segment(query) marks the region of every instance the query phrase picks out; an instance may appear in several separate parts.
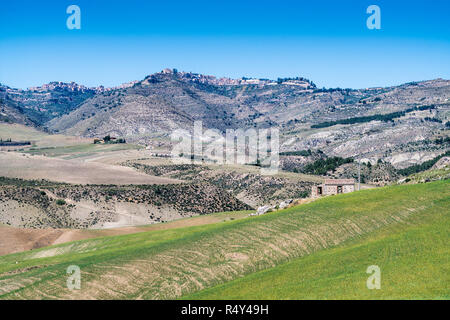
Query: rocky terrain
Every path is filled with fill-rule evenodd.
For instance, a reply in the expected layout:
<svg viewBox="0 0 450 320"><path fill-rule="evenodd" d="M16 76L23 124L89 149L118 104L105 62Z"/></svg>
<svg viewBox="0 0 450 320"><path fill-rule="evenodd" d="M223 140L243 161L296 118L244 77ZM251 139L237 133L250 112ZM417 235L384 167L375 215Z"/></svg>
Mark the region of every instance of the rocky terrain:
<svg viewBox="0 0 450 320"><path fill-rule="evenodd" d="M205 183L195 183L172 185L131 185L125 186L109 185L77 185L51 182L43 180L37 181L16 179L0 178L0 223L11 226L27 228L102 228L163 222L180 218L216 212L250 209L252 208L216 186Z"/></svg>
<svg viewBox="0 0 450 320"><path fill-rule="evenodd" d="M53 132L86 137L102 137L108 135L125 138L129 141L151 146L156 138L170 145L169 136L175 129L192 130L194 121L201 120L204 128L226 129L276 127L281 130L281 151L321 150L328 156L350 157L374 164L381 160L391 163L395 168L403 168L429 160L448 150L449 144L438 144L434 142L449 135L450 81L442 79L409 83L394 87L361 89L317 88L312 81L302 78L270 80L266 79L229 79L165 69L161 72L150 75L140 81L136 81L114 88L89 88L73 83L56 82L27 90L21 90L0 86L0 120L29 124Z"/></svg>
<svg viewBox="0 0 450 320"><path fill-rule="evenodd" d="M399 248L414 248L402 256L413 258L421 244L425 263L441 256L447 239L436 239L435 235L447 235L445 215L448 210L449 149L450 81L440 79L386 88L356 89L319 89L308 79L225 79L167 69L144 79L114 88L89 88L73 83L55 82L27 90L17 90L0 85L0 140L10 142L27 141L31 144L0 149L0 254L33 250L4 256L0 292L2 298L150 298L178 298L229 281L241 279L268 268L280 268L308 260L307 255L318 253L320 262L326 256L318 251L351 241L350 255L337 258L332 252L332 262L355 260L355 241L374 237L373 252L390 253L392 246L383 233L400 243ZM204 129L215 128L220 130L275 127L280 129L280 171L264 176L262 162L220 165L215 158L184 153L182 158L192 163L175 164L170 157L172 145L169 136L175 128L191 131L196 120L202 120ZM358 178L365 184L360 192L317 199L309 198L311 187L328 178ZM70 265L83 265L83 290L67 290L66 268ZM419 284L436 281L436 268L429 268L428 279L417 278ZM296 264L291 276L284 281L290 289L301 269ZM442 297L444 271L438 285L431 298ZM367 257L369 244L363 243L362 262L374 257ZM411 261L397 260L397 267L411 266ZM266 286L273 288L273 275L269 275ZM417 233L418 221L423 221L423 233ZM405 287L400 285L398 297L404 298ZM425 297L423 292L415 291L413 297ZM106 143L124 137L121 144ZM358 268L358 273L367 267L366 262ZM254 289L255 277L247 285ZM430 229L430 218L434 219L434 229ZM59 246L38 249L55 243ZM420 240L411 247L412 238ZM431 233L429 244L422 246ZM388 232L403 229L402 234ZM334 266L327 273L337 273ZM394 184L406 185L374 188ZM435 243L442 244L433 252Z"/></svg>
<svg viewBox="0 0 450 320"><path fill-rule="evenodd" d="M207 183L226 191L250 206L255 207L266 204L278 202L281 200L290 199L307 198L310 194L311 186L319 180L313 181L310 179L292 178L277 176L264 176L258 173L246 172L235 170L222 170L218 168L211 168L207 166L194 164L176 165L154 166L143 164L138 161L128 161L123 164L129 166L150 175L166 177L186 181Z"/></svg>

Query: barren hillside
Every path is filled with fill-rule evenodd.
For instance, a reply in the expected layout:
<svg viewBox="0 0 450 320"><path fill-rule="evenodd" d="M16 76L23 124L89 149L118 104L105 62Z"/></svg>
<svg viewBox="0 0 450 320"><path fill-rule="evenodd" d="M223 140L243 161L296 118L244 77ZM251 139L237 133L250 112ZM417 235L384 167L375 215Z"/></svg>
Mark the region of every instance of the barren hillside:
<svg viewBox="0 0 450 320"><path fill-rule="evenodd" d="M3 112L0 121L34 124L39 127L66 134L88 137L102 137L108 134L146 145L152 145L156 138L164 140L170 145L167 137L176 129L192 130L194 120L202 120L204 128L229 129L263 127L278 127L281 131L281 151L321 150L330 156L353 157L374 163L381 159L401 168L426 161L447 150L448 144L434 144L435 140L449 135L450 81L442 79L409 83L395 87L356 89L319 89L307 79L280 79L276 81L252 79L223 79L191 73L164 70L138 81L116 88L88 88L72 83L54 83L23 91L2 86L0 100Z"/></svg>

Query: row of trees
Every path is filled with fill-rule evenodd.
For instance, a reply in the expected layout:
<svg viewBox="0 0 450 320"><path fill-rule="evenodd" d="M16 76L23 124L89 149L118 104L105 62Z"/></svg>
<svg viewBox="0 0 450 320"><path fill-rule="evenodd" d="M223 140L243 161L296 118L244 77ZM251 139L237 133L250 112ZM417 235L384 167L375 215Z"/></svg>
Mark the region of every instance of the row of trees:
<svg viewBox="0 0 450 320"><path fill-rule="evenodd" d="M319 159L313 162L308 164L304 167L302 171L305 173L308 173L318 175L324 175L329 171L334 171L340 166L347 163L353 163L355 159L351 158L332 157L324 159Z"/></svg>
<svg viewBox="0 0 450 320"><path fill-rule="evenodd" d="M312 155L312 151L309 149L307 150L293 151L279 152L280 156L302 156L306 157Z"/></svg>
<svg viewBox="0 0 450 320"><path fill-rule="evenodd" d="M393 119L398 118L404 116L408 113L415 111L421 111L434 109L435 108L434 104L429 106L423 106L410 108L405 110L391 113L374 115L368 116L355 117L351 118L338 120L334 121L323 122L318 124L312 125L311 128L323 128L333 126L339 124L348 124L363 123L377 120L378 121L382 121L386 122L393 121Z"/></svg>
<svg viewBox="0 0 450 320"><path fill-rule="evenodd" d="M397 171L400 175L407 176L412 174L417 173L430 169L435 164L442 158L446 156L450 156L450 151L447 151L447 152L430 160L423 162L423 163L411 166L404 169L400 169Z"/></svg>

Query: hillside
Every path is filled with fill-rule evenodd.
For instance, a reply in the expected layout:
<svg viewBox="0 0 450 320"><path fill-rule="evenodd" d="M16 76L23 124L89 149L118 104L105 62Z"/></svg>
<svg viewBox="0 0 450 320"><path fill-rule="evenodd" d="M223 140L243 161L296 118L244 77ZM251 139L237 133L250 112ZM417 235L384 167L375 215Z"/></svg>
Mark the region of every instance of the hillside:
<svg viewBox="0 0 450 320"><path fill-rule="evenodd" d="M216 287L183 297L183 299L203 300L216 299L278 299L282 300L297 299L450 299L450 290L446 284L449 280L448 274L450 249L448 245L450 241L449 206L449 197L440 201L441 205L429 209L414 218L413 223L391 226L373 233L366 237L350 241L347 245L322 251L266 270L254 273ZM381 290L367 290L366 281L369 276L365 270L371 265L378 265L381 271Z"/></svg>
<svg viewBox="0 0 450 320"><path fill-rule="evenodd" d="M322 272L331 276L315 287L312 277L304 285L312 290L300 297L325 297L323 293L328 284L334 286L348 276L351 281L333 297L344 298L349 296L368 297L360 288L365 286L365 269L372 264L379 264L386 271L383 285L389 288L387 295L397 298L447 298L448 264L444 259L448 256L448 244L449 180L423 184L395 186L363 191L321 199L312 203L291 208L262 216L195 227L85 240L0 257L0 299L70 298L97 299L103 298L148 299L175 298L219 285L256 272L280 266L288 262L294 263L301 257L306 276ZM405 261L416 258L426 263L420 265L420 275L427 275L419 284L431 279L427 286L410 284L407 291L400 291L397 283L391 291L388 280L417 279L417 274ZM78 291L66 290L66 268L70 265L79 265L82 271L82 288ZM351 272L347 275L329 267L313 271L322 258L345 262L340 267ZM298 290L285 284L291 274L298 278L302 273L289 273L280 282L280 296L297 297ZM243 289L243 298L255 298L249 290L248 296ZM395 265L403 266L396 275ZM414 250L414 256L407 256L409 250ZM264 280L264 275L256 277ZM290 279L294 284L297 279Z"/></svg>
<svg viewBox="0 0 450 320"><path fill-rule="evenodd" d="M276 175L261 175L258 167L244 166L240 167L236 166L227 167L218 165L207 165L193 164L175 165L171 164L161 165L162 164L155 165L151 159L141 160L128 161L122 164L134 168L139 171L153 176L164 177L197 183L201 182L210 184L226 191L245 203L255 208L262 205L269 204L273 204L288 199L296 199L309 197L312 184L313 185L323 180L320 177L311 175L291 173L291 174L281 171Z"/></svg>
<svg viewBox="0 0 450 320"><path fill-rule="evenodd" d="M169 135L176 129L192 130L194 121L201 120L204 128L215 128L221 130L243 128L278 127L281 132L281 151L320 150L329 156L352 157L375 163L380 159L398 168L403 168L429 160L448 150L448 141L442 144L435 142L449 135L450 81L442 79L409 83L393 87L357 89L319 89L310 81L304 78L271 80L246 79L228 79L170 70L164 71L116 88L87 88L78 84L56 82L26 91L1 86L0 102L3 112L0 121L31 124L53 132L93 138L106 136L125 137L127 141L148 145L153 143L154 139L161 139L170 146Z"/></svg>
<svg viewBox="0 0 450 320"><path fill-rule="evenodd" d="M142 232L183 228L193 226L198 226L246 218L251 213L255 211L238 211L214 213L192 217L177 219L177 220L164 223L159 223L147 225L122 227L103 229L52 229L48 228L44 229L18 228L0 224L0 256L12 253L25 251L78 240L138 233Z"/></svg>
<svg viewBox="0 0 450 320"><path fill-rule="evenodd" d="M23 108L14 101L8 97L7 90L12 90L8 87L0 85L0 123L13 123L27 125L31 126L35 125L32 119L27 116L24 111Z"/></svg>
<svg viewBox="0 0 450 320"><path fill-rule="evenodd" d="M87 88L83 86L73 83L68 84L60 82L53 82L43 86L26 90L15 89L0 85L0 107L9 106L14 107L16 113L20 113L21 117L27 120L17 121L15 117L12 117L7 114L3 116L8 122L26 124L32 124L38 127L44 127L45 123L53 118L57 117L70 112L78 107L82 103L96 94L96 90Z"/></svg>
<svg viewBox="0 0 450 320"><path fill-rule="evenodd" d="M98 185L82 185L63 183L57 183L44 180L33 180L11 179L0 177L0 223L15 227L39 229L54 228L70 228L74 229L95 228L107 228L164 222L185 217L217 212L250 209L252 208L221 189L206 183L175 183L167 179L153 181L151 176L147 176L147 184L127 185L114 185L110 184Z"/></svg>

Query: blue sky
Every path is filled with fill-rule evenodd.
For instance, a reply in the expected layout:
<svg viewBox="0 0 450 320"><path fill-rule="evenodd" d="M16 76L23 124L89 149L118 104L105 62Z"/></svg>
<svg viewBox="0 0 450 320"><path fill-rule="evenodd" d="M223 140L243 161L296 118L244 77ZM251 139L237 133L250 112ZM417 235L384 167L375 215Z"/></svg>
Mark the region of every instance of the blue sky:
<svg viewBox="0 0 450 320"><path fill-rule="evenodd" d="M25 88L53 81L73 81L89 86L103 85L112 86L138 79L167 67L219 76L269 78L303 76L313 80L318 86L359 88L394 85L411 81L450 77L450 0L418 1L402 1L349 0L331 1L237 0L219 1L209 0L121 1L85 0L31 1L2 1L0 8L0 82L12 87ZM67 8L72 3L81 8L81 30L70 30L66 28ZM381 30L368 30L366 8L374 3L381 8Z"/></svg>

